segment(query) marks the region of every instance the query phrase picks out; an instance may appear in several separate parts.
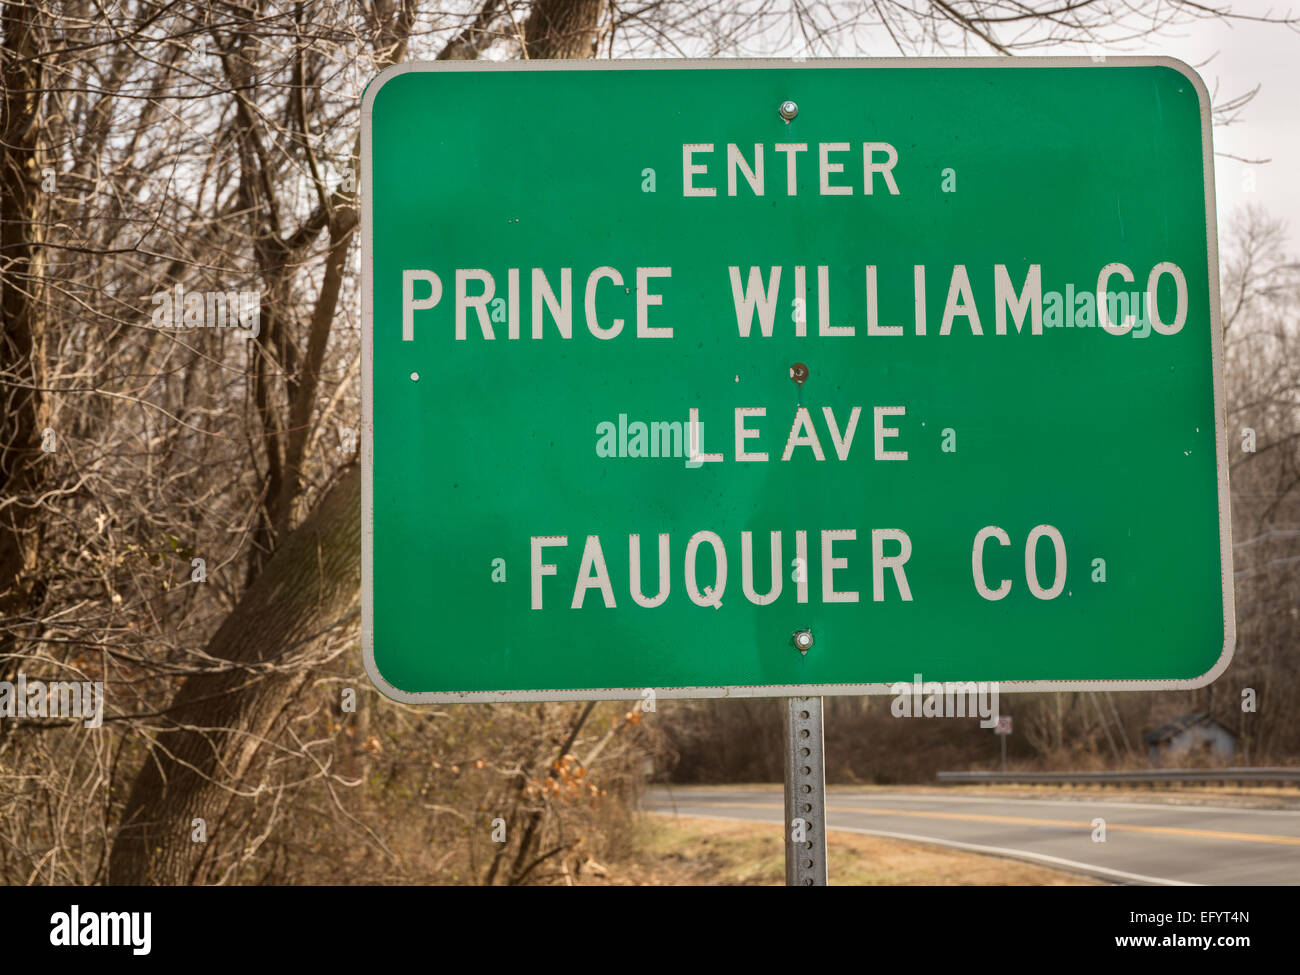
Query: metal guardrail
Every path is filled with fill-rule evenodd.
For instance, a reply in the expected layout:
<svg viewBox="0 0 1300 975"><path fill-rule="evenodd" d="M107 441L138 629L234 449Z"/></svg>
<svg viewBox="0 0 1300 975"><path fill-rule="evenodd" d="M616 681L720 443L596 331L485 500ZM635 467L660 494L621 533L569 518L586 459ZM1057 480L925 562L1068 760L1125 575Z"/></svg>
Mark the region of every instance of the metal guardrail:
<svg viewBox="0 0 1300 975"><path fill-rule="evenodd" d="M1300 768L1266 767L1231 767L1211 769L1155 769L1131 771L1071 772L981 772L939 771L937 775L939 782L955 784L1032 784L1055 783L1067 784L1096 783L1100 784L1182 782L1275 782L1300 784Z"/></svg>

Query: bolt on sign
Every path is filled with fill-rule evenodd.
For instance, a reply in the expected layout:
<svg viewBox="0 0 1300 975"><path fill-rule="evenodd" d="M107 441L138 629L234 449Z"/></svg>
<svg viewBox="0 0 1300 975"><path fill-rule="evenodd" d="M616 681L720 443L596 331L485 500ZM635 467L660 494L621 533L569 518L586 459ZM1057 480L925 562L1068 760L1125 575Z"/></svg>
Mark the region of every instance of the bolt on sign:
<svg viewBox="0 0 1300 975"><path fill-rule="evenodd" d="M647 687L663 698L887 693L899 681L1000 681L1005 690L1183 688L1205 685L1228 666L1234 636L1209 98L1197 74L1171 58L1115 59L411 63L388 69L369 84L363 103L364 285L363 645L369 675L387 695L408 702L638 698Z"/></svg>

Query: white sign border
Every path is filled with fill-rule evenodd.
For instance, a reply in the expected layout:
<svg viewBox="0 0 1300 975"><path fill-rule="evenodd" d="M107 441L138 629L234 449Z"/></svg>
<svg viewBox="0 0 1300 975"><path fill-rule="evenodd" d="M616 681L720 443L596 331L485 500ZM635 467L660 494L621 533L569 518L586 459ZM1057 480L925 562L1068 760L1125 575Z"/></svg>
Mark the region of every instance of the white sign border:
<svg viewBox="0 0 1300 975"><path fill-rule="evenodd" d="M1221 676L1232 661L1236 634L1225 420L1224 366L1210 96L1202 79L1192 67L1173 57L1122 56L1098 62L1089 57L855 58L803 59L682 59L471 61L408 62L390 66L372 79L363 93L361 113L362 267L362 411L361 440L362 652L368 678L388 698L408 704L624 700L640 700L644 688L534 689L530 690L407 692L393 686L380 674L374 658L373 593L373 397L372 361L373 295L372 121L375 96L390 79L409 72L472 71L571 71L757 69L801 70L823 68L1040 68L1083 67L1099 71L1112 67L1165 66L1188 78L1198 95L1201 116L1207 243L1207 259L1211 320L1223 603L1224 647L1216 663L1201 677L1186 679L1003 681L996 684L1003 693L1098 690L1143 691L1198 689ZM653 687L657 699L735 698L891 694L892 683L851 683L847 684L737 685Z"/></svg>

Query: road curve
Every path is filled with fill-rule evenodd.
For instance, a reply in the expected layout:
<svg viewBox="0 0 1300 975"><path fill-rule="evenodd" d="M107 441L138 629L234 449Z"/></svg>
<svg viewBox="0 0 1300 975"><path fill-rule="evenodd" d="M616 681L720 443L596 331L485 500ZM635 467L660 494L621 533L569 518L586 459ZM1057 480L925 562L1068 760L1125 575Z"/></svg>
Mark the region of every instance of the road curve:
<svg viewBox="0 0 1300 975"><path fill-rule="evenodd" d="M1127 884L1300 885L1300 811L1089 798L1026 798L948 793L904 793L835 789L828 794L828 829L891 837L1010 857ZM782 792L774 788L658 787L647 792L644 809L659 814L752 821L777 826L783 819ZM1096 818L1105 821L1105 842L1094 841Z"/></svg>

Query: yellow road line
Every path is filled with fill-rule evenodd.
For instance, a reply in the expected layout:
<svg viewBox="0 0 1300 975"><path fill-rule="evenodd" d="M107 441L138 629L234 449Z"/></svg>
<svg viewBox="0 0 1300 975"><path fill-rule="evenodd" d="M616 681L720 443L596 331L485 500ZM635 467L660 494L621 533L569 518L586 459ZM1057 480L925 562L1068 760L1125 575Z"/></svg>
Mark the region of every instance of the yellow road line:
<svg viewBox="0 0 1300 975"><path fill-rule="evenodd" d="M860 813L876 815L967 821L1070 828L1089 831L1093 829L1091 822L984 814L860 807L828 806L827 812ZM1131 832L1192 837L1295 846L1300 846L1300 837L1187 828L1120 824L1106 820L1106 829ZM784 810L783 804L732 802L682 802L680 805Z"/></svg>

